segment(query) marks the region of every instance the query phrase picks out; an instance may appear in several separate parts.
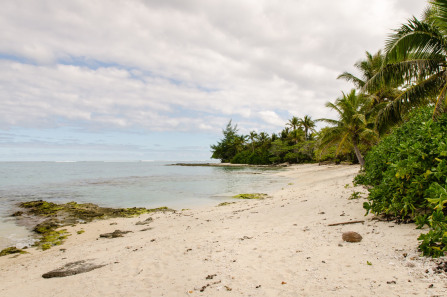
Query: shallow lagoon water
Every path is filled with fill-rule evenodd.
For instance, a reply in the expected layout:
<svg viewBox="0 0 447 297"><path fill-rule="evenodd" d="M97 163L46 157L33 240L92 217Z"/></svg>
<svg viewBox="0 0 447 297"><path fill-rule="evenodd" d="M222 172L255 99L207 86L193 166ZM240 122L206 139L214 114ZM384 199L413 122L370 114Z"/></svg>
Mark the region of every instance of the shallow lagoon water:
<svg viewBox="0 0 447 297"><path fill-rule="evenodd" d="M17 202L36 200L40 199L55 202L64 202L75 201L81 203L91 202L106 207L142 207L153 208L163 206L178 209L217 204L224 201L228 201L234 194L255 192L270 193L279 189L287 183L285 178L271 173L282 169L243 167L233 167L167 166L175 162L16 162L1 162L0 167L0 249L12 244L22 245L30 241L30 233L23 227L16 225L14 218L9 217L16 209Z"/></svg>

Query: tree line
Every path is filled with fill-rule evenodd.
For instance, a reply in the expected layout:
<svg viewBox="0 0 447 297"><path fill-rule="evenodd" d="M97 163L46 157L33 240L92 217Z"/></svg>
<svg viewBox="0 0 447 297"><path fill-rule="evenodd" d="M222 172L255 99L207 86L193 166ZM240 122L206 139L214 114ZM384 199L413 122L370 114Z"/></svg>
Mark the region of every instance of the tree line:
<svg viewBox="0 0 447 297"><path fill-rule="evenodd" d="M212 158L219 159L223 162L242 164L251 164L260 165L275 164L287 162L292 163L297 163L310 162L314 160L315 135L315 122L307 115L302 118L293 117L287 122L283 130L278 133L273 133L270 135L266 132L260 132L252 131L247 135L238 134L238 130L237 125L233 125L231 119L223 131L223 138L216 144L211 146L212 152Z"/></svg>

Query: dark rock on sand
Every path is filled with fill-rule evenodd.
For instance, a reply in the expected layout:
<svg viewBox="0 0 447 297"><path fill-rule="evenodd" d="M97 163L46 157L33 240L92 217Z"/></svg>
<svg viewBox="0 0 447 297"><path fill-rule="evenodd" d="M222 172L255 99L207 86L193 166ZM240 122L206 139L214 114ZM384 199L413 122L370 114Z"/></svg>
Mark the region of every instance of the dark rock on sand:
<svg viewBox="0 0 447 297"><path fill-rule="evenodd" d="M108 233L100 234L100 237L105 238L112 238L123 237L124 234L131 233L131 231L127 231L115 230L114 232Z"/></svg>
<svg viewBox="0 0 447 297"><path fill-rule="evenodd" d="M342 239L347 242L360 242L362 240L362 236L359 234L355 232L350 231L348 232L344 232L342 235Z"/></svg>
<svg viewBox="0 0 447 297"><path fill-rule="evenodd" d="M106 266L105 264L100 265L89 262L92 260L82 260L80 261L79 261L68 263L59 269L53 270L42 275L43 279L44 278L65 277L87 272Z"/></svg>
<svg viewBox="0 0 447 297"><path fill-rule="evenodd" d="M152 222L153 220L153 218L151 217L150 217L145 220L143 221L139 221L135 224L138 225L146 225Z"/></svg>

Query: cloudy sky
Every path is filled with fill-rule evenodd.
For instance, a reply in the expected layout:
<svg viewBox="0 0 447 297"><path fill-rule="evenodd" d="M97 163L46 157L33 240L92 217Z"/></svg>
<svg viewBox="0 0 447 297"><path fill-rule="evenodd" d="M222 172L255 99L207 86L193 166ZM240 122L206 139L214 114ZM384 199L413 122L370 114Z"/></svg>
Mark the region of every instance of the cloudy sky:
<svg viewBox="0 0 447 297"><path fill-rule="evenodd" d="M210 158L210 146L220 138L222 129L231 118L243 134L251 130L278 132L292 116L310 115L313 119L333 116L323 103L336 99L342 91L349 91L350 85L335 78L344 71L355 72L353 64L364 57L365 51L375 52L382 47L389 33L413 15L420 16L426 2L422 0L280 0L128 0L88 0L82 1L4 0L0 13L0 161L31 160L205 160Z"/></svg>

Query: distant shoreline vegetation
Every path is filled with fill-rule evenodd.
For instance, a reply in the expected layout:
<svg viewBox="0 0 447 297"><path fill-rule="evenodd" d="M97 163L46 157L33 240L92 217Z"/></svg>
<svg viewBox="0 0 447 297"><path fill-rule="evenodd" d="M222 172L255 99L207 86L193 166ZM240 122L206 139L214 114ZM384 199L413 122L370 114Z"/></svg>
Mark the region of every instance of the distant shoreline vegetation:
<svg viewBox="0 0 447 297"><path fill-rule="evenodd" d="M260 165L271 165L310 163L329 161L337 163L345 161L356 163L355 154L351 151L344 148L338 151L336 143L328 145L322 143L321 138L322 132L315 132L315 122L310 116L306 116L302 119L293 116L288 122L282 131L270 135L265 132L256 133L254 130L247 135L238 134L238 130L237 125L233 125L231 119L223 131L223 138L216 144L211 146L212 155L211 158L218 159L223 163L235 164Z"/></svg>

